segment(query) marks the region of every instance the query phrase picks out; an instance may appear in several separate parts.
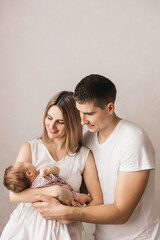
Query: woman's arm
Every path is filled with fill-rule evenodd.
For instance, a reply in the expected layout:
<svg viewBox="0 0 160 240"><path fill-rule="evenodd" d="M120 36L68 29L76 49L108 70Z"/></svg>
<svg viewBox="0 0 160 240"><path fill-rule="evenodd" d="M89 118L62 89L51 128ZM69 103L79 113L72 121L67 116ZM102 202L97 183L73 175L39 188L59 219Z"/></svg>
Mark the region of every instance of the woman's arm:
<svg viewBox="0 0 160 240"><path fill-rule="evenodd" d="M84 180L85 183L92 200L91 201L88 205L89 206L103 204L103 197L99 181L98 176L94 159L92 153L90 152L88 156L83 174Z"/></svg>
<svg viewBox="0 0 160 240"><path fill-rule="evenodd" d="M10 201L13 202L34 202L38 200L35 200L35 196L38 194L45 194L45 195L53 197L57 199L62 203L66 205L73 205L74 201L74 197L72 193L67 185L62 186L54 185L55 186L41 188L33 189L30 188L23 191L19 193L14 193L10 191L9 192Z"/></svg>
<svg viewBox="0 0 160 240"><path fill-rule="evenodd" d="M76 196L74 196L75 199L83 204L87 202L89 202L87 206L91 206L103 204L103 197L100 185L96 168L94 159L92 153L90 152L87 159L85 167L83 172L84 182L91 197L91 202L89 196L86 194L77 193ZM73 220L61 220L60 218L59 222L65 224L69 224L75 221Z"/></svg>
<svg viewBox="0 0 160 240"><path fill-rule="evenodd" d="M89 209L91 207L90 206L99 205L103 204L103 197L100 185L96 168L94 159L92 153L90 152L87 159L83 174L84 180L85 183L92 200L90 202L87 206L89 206L89 207L86 208ZM67 224L75 221L78 219L67 219L68 216L66 214L64 218L63 215L64 213L60 216L51 212L53 211L55 206L54 203L58 204L55 199L51 199L46 196L42 195L41 195L36 198L39 202L40 199L42 199L42 202L34 203L33 206L37 207L40 212L44 218L48 219L52 219L52 216L54 219L58 219L58 221L64 224ZM77 209L77 211L83 211L83 209L87 209L84 207L75 207L77 208L72 207L68 209ZM66 209L66 207L62 205L60 207ZM76 199L78 202L79 199L75 197L75 201ZM60 204L59 207L57 204L58 208L59 208ZM53 201L53 205L52 203ZM46 203L46 207L45 205ZM53 216L54 214L54 218Z"/></svg>
<svg viewBox="0 0 160 240"><path fill-rule="evenodd" d="M35 195L40 194L45 194L49 196L54 197L58 199L63 203L67 205L71 205L71 201L72 203L74 200L72 194L68 188L69 187L63 186L55 186L57 185L54 186L41 188L33 189L27 189L19 193L9 192L9 197L11 202L34 202L35 200ZM23 144L20 149L17 157L16 162L32 162L31 148L29 143L27 142Z"/></svg>
<svg viewBox="0 0 160 240"><path fill-rule="evenodd" d="M31 149L30 144L27 142L25 142L21 147L18 154L16 161L17 162L31 162L32 164L32 160Z"/></svg>
<svg viewBox="0 0 160 240"><path fill-rule="evenodd" d="M60 187L61 186L54 186L42 188L38 188L34 189L29 188L21 192L17 193L15 193L11 191L9 191L9 197L11 202L35 202L35 196L38 194L42 194L42 193L48 196L49 196L53 197L58 198Z"/></svg>

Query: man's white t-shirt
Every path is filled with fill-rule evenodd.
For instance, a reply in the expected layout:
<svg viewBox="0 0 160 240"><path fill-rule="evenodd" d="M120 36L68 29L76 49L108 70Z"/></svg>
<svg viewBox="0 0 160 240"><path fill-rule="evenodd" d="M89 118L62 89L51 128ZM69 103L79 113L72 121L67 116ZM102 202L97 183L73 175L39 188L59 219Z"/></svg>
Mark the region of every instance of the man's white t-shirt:
<svg viewBox="0 0 160 240"><path fill-rule="evenodd" d="M107 140L102 144L98 144L97 133L86 132L84 138L84 144L92 150L95 160L104 200L104 204L112 204L114 201L114 195L118 171L138 171L147 169L151 169L148 184L142 197L136 208L129 219L125 224L117 225L106 224L108 225L96 224L95 238L98 240L160 240L159 225L160 225L155 202L155 170L154 151L151 143L145 132L134 124L125 120L121 120Z"/></svg>

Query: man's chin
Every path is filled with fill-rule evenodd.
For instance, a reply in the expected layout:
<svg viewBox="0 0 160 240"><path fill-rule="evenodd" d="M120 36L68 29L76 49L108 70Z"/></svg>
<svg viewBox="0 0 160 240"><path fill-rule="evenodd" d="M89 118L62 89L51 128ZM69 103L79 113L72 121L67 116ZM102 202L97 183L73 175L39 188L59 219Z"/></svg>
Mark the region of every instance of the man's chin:
<svg viewBox="0 0 160 240"><path fill-rule="evenodd" d="M96 130L94 126L92 127L87 126L88 130L88 131L92 132L96 132Z"/></svg>

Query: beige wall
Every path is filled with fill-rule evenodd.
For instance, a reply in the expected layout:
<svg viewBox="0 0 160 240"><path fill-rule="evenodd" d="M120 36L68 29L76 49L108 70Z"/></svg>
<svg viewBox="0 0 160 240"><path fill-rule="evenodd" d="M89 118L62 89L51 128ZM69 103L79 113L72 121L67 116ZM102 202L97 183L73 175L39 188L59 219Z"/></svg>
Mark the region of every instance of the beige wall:
<svg viewBox="0 0 160 240"><path fill-rule="evenodd" d="M160 72L160 8L160 1L140 0L80 0L67 0L63 1L57 0L0 0L0 107L1 119L0 129L1 135L0 187L1 193L0 216L0 231L3 228L11 212L15 205L9 202L7 190L3 186L2 182L4 169L15 160L19 149L23 142L33 139L41 134L43 113L46 103L53 94L60 90L73 90L77 82L83 77L91 73L98 73L107 76L117 85L118 93L116 105L116 110L119 116L135 122L142 126L148 133L154 145L156 151L157 173L157 180L160 180L160 149L159 145L160 141L159 123L160 115L160 84L159 80ZM157 197L160 198L160 190L157 184Z"/></svg>

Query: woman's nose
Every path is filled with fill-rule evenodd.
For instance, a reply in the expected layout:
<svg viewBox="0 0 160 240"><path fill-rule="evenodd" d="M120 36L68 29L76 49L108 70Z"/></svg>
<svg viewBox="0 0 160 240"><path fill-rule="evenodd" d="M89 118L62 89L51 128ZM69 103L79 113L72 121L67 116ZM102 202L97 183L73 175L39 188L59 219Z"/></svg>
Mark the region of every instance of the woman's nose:
<svg viewBox="0 0 160 240"><path fill-rule="evenodd" d="M56 126L56 122L54 120L51 124L52 129L54 129Z"/></svg>

